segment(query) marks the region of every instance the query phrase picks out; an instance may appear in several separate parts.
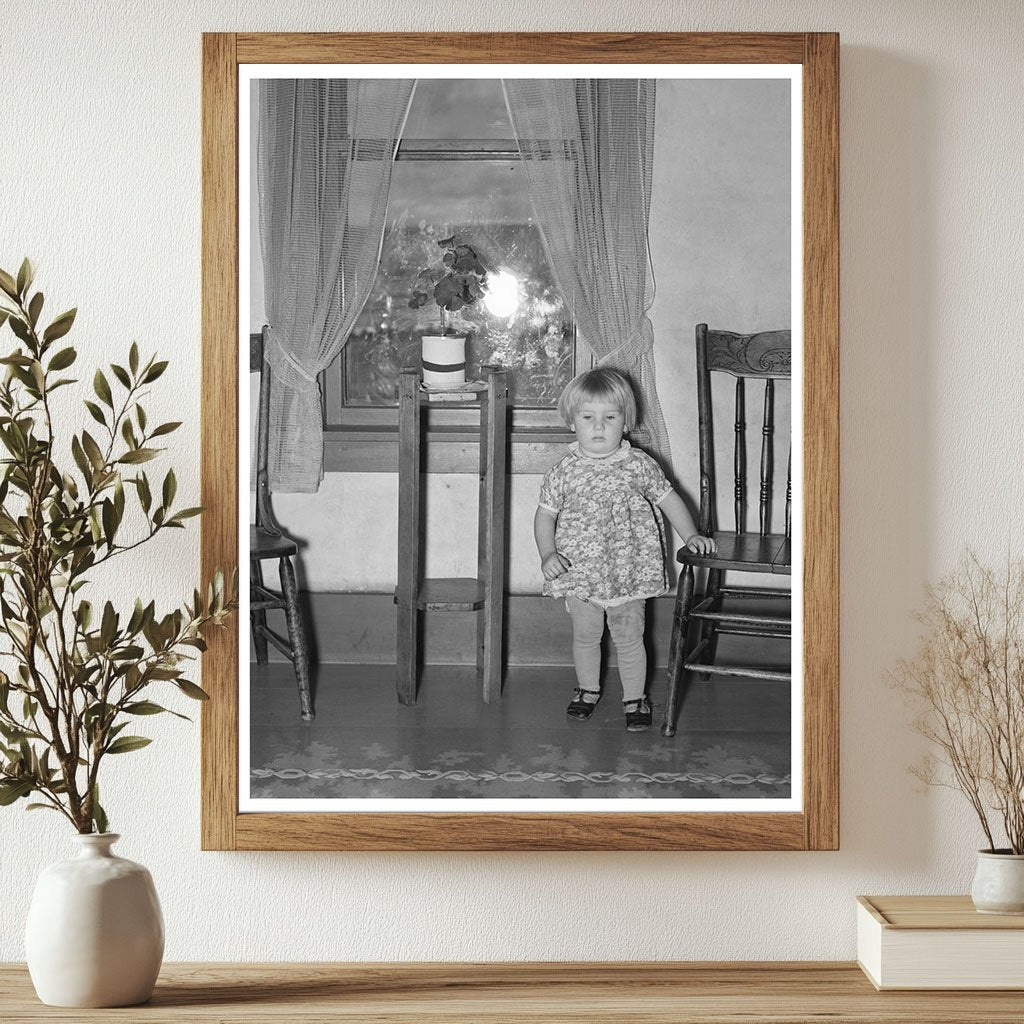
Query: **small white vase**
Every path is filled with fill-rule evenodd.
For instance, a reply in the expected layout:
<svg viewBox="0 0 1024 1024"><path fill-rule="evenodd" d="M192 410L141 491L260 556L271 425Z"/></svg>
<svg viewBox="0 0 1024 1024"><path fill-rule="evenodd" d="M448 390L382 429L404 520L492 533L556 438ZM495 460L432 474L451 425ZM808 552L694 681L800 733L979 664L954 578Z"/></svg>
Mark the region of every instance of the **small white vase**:
<svg viewBox="0 0 1024 1024"><path fill-rule="evenodd" d="M466 337L455 335L433 336L427 335L422 337L422 359L423 381L429 386L437 387L456 386L466 382Z"/></svg>
<svg viewBox="0 0 1024 1024"><path fill-rule="evenodd" d="M26 923L26 960L38 998L47 1005L68 1007L112 1007L134 1005L150 998L162 963L164 941L163 918L151 876L145 867L114 855L110 848L120 837L114 833L73 836L82 848L78 856L43 869L38 879Z"/></svg>
<svg viewBox="0 0 1024 1024"><path fill-rule="evenodd" d="M979 851L977 868L971 890L971 894L976 910L982 913L1024 915L1024 855L1013 854L1008 851Z"/></svg>

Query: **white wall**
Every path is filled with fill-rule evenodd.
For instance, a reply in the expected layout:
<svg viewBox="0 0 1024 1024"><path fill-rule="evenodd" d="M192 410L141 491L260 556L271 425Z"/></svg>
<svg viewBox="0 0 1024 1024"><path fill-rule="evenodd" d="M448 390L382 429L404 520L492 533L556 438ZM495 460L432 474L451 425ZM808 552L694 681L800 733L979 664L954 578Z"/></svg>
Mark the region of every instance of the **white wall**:
<svg viewBox="0 0 1024 1024"><path fill-rule="evenodd" d="M8 3L0 47L3 144L0 148L0 266L31 253L55 307L81 306L75 338L86 364L119 353L134 338L175 358L154 406L189 422L172 444L183 494L196 494L199 344L199 33L203 30L598 30L839 30L842 34L842 684L842 851L816 854L205 854L198 851L198 733L184 723L156 721L154 746L113 764L106 797L126 855L149 864L163 899L170 959L389 959L850 958L854 950L853 895L863 892L964 892L978 832L953 796L918 792L904 767L918 748L885 673L912 642L910 615L924 582L952 564L968 542L992 559L1020 549L1022 407L1018 328L1024 317L1020 275L1022 134L1019 53L1024 40L1017 2L810 2L653 0L628 6L603 0L552 7L541 0L457 8L431 0L393 0L370 11L320 2L160 4L15 0ZM3 808L0 824L0 960L23 956L20 932L34 874L72 845L57 819ZM139 559L136 577L111 585L121 598L143 586L168 603L189 592L197 569L194 532Z"/></svg>

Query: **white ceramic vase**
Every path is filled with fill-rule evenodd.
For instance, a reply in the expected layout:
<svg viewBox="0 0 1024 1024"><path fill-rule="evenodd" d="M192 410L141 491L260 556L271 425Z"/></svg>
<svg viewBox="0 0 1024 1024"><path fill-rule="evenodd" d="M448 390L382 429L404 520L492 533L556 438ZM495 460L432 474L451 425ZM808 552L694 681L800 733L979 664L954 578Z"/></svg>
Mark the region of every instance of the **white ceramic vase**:
<svg viewBox="0 0 1024 1024"><path fill-rule="evenodd" d="M979 851L977 868L971 890L971 895L976 909L982 913L1024 915L1024 855L1013 854L1008 851Z"/></svg>
<svg viewBox="0 0 1024 1024"><path fill-rule="evenodd" d="M422 366L424 383L433 387L450 387L465 383L466 379L466 337L455 335L433 336L427 335L422 337Z"/></svg>
<svg viewBox="0 0 1024 1024"><path fill-rule="evenodd" d="M162 962L164 942L163 918L151 876L145 867L112 854L111 847L120 837L114 833L73 836L81 848L78 856L43 869L38 879L26 923L26 960L38 996L44 1004L68 1007L113 1007L139 1004L151 996Z"/></svg>

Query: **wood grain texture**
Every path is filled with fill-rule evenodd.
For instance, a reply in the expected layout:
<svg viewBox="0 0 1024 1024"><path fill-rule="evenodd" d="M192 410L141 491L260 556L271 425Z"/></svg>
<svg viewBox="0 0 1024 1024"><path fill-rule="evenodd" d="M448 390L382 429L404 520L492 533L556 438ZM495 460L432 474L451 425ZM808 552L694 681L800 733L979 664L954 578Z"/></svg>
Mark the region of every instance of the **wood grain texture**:
<svg viewBox="0 0 1024 1024"><path fill-rule="evenodd" d="M436 1022L446 1024L545 1024L601 1021L607 1024L760 1024L818 1024L826 1020L833 1024L1020 1024L1022 994L1010 992L877 992L854 963L798 963L372 964L165 964L150 1004L124 1010L62 1009L44 1006L36 999L24 965L0 965L0 1002L8 1024L38 1024L42 1021L123 1022L142 1024L221 1022L273 1022L277 1024L326 1024L330 1022Z"/></svg>
<svg viewBox="0 0 1024 1024"><path fill-rule="evenodd" d="M839 847L839 229L839 37L835 34L808 34L804 64L804 498L804 790L808 849L829 850Z"/></svg>
<svg viewBox="0 0 1024 1024"><path fill-rule="evenodd" d="M237 122L237 69L233 34L205 34L202 43L202 308L201 503L206 511L201 520L201 575L204 587L218 567L230 568L238 564L237 452L239 365L238 359ZM203 849L233 849L235 844L234 823L237 807L238 743L238 617L230 628L212 635L202 661L204 686L211 697L201 715L201 833Z"/></svg>
<svg viewBox="0 0 1024 1024"><path fill-rule="evenodd" d="M258 813L238 815L235 826L238 848L272 850L434 850L487 851L510 850L548 851L565 850L804 850L805 826L802 814L752 813L670 814L643 813L509 814L373 814Z"/></svg>
<svg viewBox="0 0 1024 1024"><path fill-rule="evenodd" d="M883 927L910 930L916 929L1024 931L1024 915L978 913L970 896L861 896L856 899Z"/></svg>
<svg viewBox="0 0 1024 1024"><path fill-rule="evenodd" d="M563 63L775 62L804 64L804 189L805 391L804 522L805 578L804 813L795 814L364 815L237 813L237 641L233 633L216 641L204 662L204 679L215 696L203 713L203 847L209 849L512 850L835 849L838 839L838 39L833 34L494 34L208 35L203 42L204 239L203 244L203 502L209 509L203 534L203 571L236 558L237 434L237 64L258 62Z"/></svg>
<svg viewBox="0 0 1024 1024"><path fill-rule="evenodd" d="M237 36L238 63L668 63L800 63L804 60L806 35L799 33L438 33L314 33L306 34L242 33Z"/></svg>

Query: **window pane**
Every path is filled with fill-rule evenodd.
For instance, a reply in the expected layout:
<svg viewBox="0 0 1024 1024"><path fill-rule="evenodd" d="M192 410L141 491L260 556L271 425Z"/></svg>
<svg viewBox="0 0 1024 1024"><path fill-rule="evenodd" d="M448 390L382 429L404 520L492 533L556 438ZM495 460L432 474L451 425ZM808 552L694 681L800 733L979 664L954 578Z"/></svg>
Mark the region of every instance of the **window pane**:
<svg viewBox="0 0 1024 1024"><path fill-rule="evenodd" d="M403 137L413 139L512 138L513 133L507 111L500 79L418 79L416 85Z"/></svg>
<svg viewBox="0 0 1024 1024"><path fill-rule="evenodd" d="M574 368L574 320L556 288L533 215L525 175L518 159L468 159L400 160L395 164L379 271L369 299L344 350L344 404L350 406L396 405L397 381L401 367L420 364L420 337L441 332L440 310L432 300L418 310L408 306L419 271L438 263L443 252L437 242L452 235L477 249L491 270L488 299L456 313L445 313L450 330L467 334L467 378L481 378L481 364L498 364L513 370L513 401L520 407L554 407ZM499 80L419 80L404 138L512 138Z"/></svg>

